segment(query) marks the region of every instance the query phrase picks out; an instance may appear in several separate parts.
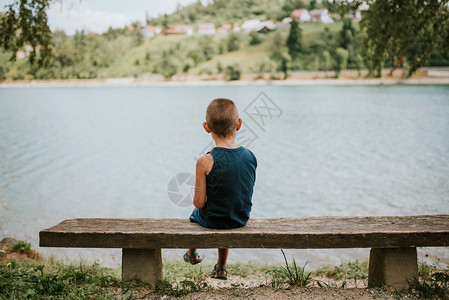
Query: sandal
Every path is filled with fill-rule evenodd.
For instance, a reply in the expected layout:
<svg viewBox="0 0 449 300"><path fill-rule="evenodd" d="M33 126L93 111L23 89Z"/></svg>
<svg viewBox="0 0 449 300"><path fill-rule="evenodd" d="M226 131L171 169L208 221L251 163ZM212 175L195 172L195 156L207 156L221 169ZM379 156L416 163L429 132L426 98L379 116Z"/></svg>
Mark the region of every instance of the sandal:
<svg viewBox="0 0 449 300"><path fill-rule="evenodd" d="M219 266L215 265L214 269L211 274L211 278L219 279L223 280L227 280L227 268L223 266ZM222 275L218 272L224 271L226 273Z"/></svg>
<svg viewBox="0 0 449 300"><path fill-rule="evenodd" d="M187 250L186 252L183 256L184 261L189 263L193 265L197 264L203 261L203 257L198 255L198 253L194 252L196 253L189 254ZM196 257L198 257L199 258L195 260L191 260L195 258Z"/></svg>

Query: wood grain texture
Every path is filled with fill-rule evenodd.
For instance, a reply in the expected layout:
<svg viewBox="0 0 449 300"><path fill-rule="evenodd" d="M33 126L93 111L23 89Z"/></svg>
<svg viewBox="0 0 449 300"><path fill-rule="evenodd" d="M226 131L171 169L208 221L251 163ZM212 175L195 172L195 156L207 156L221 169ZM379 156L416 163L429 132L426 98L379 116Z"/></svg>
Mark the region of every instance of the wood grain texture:
<svg viewBox="0 0 449 300"><path fill-rule="evenodd" d="M252 218L245 227L228 230L207 229L186 219L74 219L63 221L57 225L40 232L40 247L118 248L152 249L165 248L215 248L219 247L234 248L291 248L295 249L318 248L385 248L402 247L449 246L449 215L420 215L417 216L338 217L260 218Z"/></svg>

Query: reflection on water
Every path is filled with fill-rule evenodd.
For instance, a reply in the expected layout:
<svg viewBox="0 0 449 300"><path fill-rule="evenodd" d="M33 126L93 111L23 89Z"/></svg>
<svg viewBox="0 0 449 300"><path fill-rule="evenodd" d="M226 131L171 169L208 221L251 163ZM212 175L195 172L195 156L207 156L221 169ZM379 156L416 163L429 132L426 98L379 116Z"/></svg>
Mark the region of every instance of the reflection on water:
<svg viewBox="0 0 449 300"><path fill-rule="evenodd" d="M342 215L403 215L449 213L449 87L422 86L370 87L269 87L197 87L0 89L0 235L29 240L37 247L39 230L54 225L63 219L79 217L187 217L191 209L174 206L167 198L167 184L173 176L181 172L193 172L196 156L211 140L201 127L208 102L217 97L227 97L236 100L242 119L250 122L243 110L262 90L283 110L282 116L269 122L250 146L259 162L252 217ZM366 250L313 250L289 251L307 259L322 263L367 256ZM39 249L45 253L55 253L77 259L80 253L109 262L120 259L120 252L113 250L83 250ZM231 260L282 260L279 250L235 250ZM449 260L449 251L429 249L430 253Z"/></svg>

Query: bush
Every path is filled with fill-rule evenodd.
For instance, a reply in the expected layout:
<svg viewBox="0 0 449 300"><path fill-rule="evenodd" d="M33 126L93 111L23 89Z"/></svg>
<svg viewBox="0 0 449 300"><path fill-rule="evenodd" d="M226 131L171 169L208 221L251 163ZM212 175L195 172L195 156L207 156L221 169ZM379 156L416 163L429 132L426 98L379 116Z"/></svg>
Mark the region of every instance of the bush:
<svg viewBox="0 0 449 300"><path fill-rule="evenodd" d="M256 32L251 32L249 36L250 38L249 44L252 45L256 45L262 43L262 38L260 34Z"/></svg>
<svg viewBox="0 0 449 300"><path fill-rule="evenodd" d="M239 80L241 76L241 72L242 72L240 64L237 61L236 63L232 65L228 65L226 68L226 73L225 73L229 78L229 80Z"/></svg>
<svg viewBox="0 0 449 300"><path fill-rule="evenodd" d="M336 78L339 78L341 70L346 69L349 55L348 50L338 47L335 52L335 56L336 64L334 65L335 75Z"/></svg>

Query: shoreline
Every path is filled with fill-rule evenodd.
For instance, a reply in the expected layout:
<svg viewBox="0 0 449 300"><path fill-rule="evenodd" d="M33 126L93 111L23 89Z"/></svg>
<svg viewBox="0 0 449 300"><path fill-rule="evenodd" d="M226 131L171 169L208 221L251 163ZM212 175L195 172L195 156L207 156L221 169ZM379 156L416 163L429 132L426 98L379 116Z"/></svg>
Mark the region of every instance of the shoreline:
<svg viewBox="0 0 449 300"><path fill-rule="evenodd" d="M327 79L322 78L318 79L298 79L276 80L238 80L234 81L218 80L172 80L166 81L135 78L118 78L96 79L47 80L16 81L0 82L0 88L50 88L97 87L202 87L225 86L372 86L413 85L449 85L449 77L440 78L426 77L420 78L401 79L393 78L369 78L351 79L347 78L335 79Z"/></svg>

